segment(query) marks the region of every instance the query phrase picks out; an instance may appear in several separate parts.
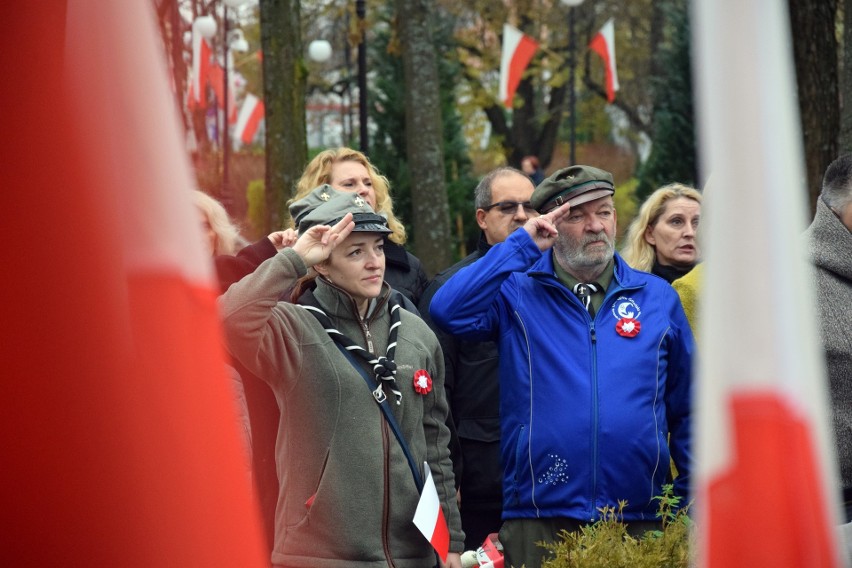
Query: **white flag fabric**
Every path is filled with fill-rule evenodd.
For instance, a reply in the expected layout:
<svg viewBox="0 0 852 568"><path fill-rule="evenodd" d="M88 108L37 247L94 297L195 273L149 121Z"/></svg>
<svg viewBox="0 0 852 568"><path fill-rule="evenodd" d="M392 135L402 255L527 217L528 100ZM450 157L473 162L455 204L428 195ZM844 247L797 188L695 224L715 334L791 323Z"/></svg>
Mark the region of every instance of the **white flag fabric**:
<svg viewBox="0 0 852 568"><path fill-rule="evenodd" d="M440 501L428 463L424 463L424 486L415 513L413 521L415 525L431 544L442 560L446 562L449 549L449 530L442 510Z"/></svg>
<svg viewBox="0 0 852 568"><path fill-rule="evenodd" d="M499 85L499 98L506 108L511 108L515 92L525 70L540 45L530 37L524 34L518 29L508 24L504 24Z"/></svg>
<svg viewBox="0 0 852 568"><path fill-rule="evenodd" d="M592 38L589 44L590 49L598 54L601 58L605 67L605 85L608 103L612 103L615 99L615 92L619 90L619 85L616 64L615 39L614 26L614 19L610 18L602 27L598 33Z"/></svg>
<svg viewBox="0 0 852 568"><path fill-rule="evenodd" d="M732 568L751 566L796 567L832 567L840 565L836 543L835 466L827 421L830 416L813 299L805 285L807 267L798 240L807 223L801 138L796 102L787 6L784 0L693 0L694 46L703 169L712 180L706 190L702 227L705 240L704 282L701 289L697 424L696 506L699 535L699 567Z"/></svg>
<svg viewBox="0 0 852 568"><path fill-rule="evenodd" d="M244 144L250 144L256 135L260 122L263 120L265 113L264 103L256 96L247 92L237 118L234 130L233 143L235 149L239 149Z"/></svg>

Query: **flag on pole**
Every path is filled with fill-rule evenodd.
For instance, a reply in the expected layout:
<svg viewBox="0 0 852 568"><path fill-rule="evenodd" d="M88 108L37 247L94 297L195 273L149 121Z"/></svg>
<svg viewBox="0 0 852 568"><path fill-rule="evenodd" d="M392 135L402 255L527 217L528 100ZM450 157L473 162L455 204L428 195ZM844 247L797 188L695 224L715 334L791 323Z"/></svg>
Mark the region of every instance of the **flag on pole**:
<svg viewBox="0 0 852 568"><path fill-rule="evenodd" d="M210 45L197 28L197 26L192 26L192 42L193 52L191 78L190 91L193 97L191 100L201 108L206 108L207 103L206 98L206 86L209 78L211 50Z"/></svg>
<svg viewBox="0 0 852 568"><path fill-rule="evenodd" d="M803 159L786 3L775 0L756 0L745 5L737 0L693 1L695 59L703 170L713 178L707 190L702 226L705 237L705 265L700 312L701 337L697 402L697 489L698 565L702 568L772 566L776 568L840 566L835 530L838 504L835 463L828 422L830 413L813 306L818 300L807 290L806 266L799 239L806 223Z"/></svg>
<svg viewBox="0 0 852 568"><path fill-rule="evenodd" d="M508 24L504 24L503 31L503 38L499 84L499 97L507 109L511 108L514 95L524 72L539 46L537 42L514 27Z"/></svg>
<svg viewBox="0 0 852 568"><path fill-rule="evenodd" d="M243 144L250 144L256 135L260 123L264 117L265 109L263 101L251 93L247 93L244 100L237 119L234 134L234 141L235 149L237 149Z"/></svg>
<svg viewBox="0 0 852 568"><path fill-rule="evenodd" d="M448 527L442 510L440 501L428 463L424 463L424 472L425 478L423 490L415 512L414 521L415 525L431 544L442 560L446 563L450 540Z"/></svg>
<svg viewBox="0 0 852 568"><path fill-rule="evenodd" d="M604 64L605 70L605 85L607 96L607 102L612 103L615 98L615 92L619 90L619 85L616 66L615 39L614 30L614 19L610 18L590 41L589 48L600 56Z"/></svg>
<svg viewBox="0 0 852 568"><path fill-rule="evenodd" d="M159 566L268 566L245 465L215 302L216 288L190 191L194 184L183 143L151 2L69 1L50 11L35 3L23 3L0 41L4 50L24 49L28 58L4 58L0 68L33 88L34 95L20 100L19 93L3 93L6 109L15 102L16 113L8 113L6 126L21 131L3 146L3 180L10 187L23 188L0 212L0 224L10 245L0 255L16 272L5 280L0 307L0 369L0 435L4 461L0 471L4 523L0 541L4 566L118 566L136 568Z"/></svg>
<svg viewBox="0 0 852 568"><path fill-rule="evenodd" d="M212 87L217 100L217 107L224 110L225 92L224 94L225 74L223 67L218 64L212 64L209 69L208 74L209 82ZM233 72L228 74L228 124L236 124L238 113L235 96L236 83L235 85Z"/></svg>

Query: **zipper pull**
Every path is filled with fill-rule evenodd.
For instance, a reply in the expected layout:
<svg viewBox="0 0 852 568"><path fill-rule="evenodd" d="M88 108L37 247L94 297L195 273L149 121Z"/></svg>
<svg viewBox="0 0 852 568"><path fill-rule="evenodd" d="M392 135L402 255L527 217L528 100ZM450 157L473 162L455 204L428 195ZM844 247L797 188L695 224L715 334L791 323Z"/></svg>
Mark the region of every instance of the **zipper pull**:
<svg viewBox="0 0 852 568"><path fill-rule="evenodd" d="M593 344L596 344L596 332L594 322L592 322L590 329L591 335L591 339Z"/></svg>
<svg viewBox="0 0 852 568"><path fill-rule="evenodd" d="M365 337L367 344L367 349L370 353L374 353L374 349L372 341L372 337L368 327L366 323L362 319L361 323L364 331Z"/></svg>

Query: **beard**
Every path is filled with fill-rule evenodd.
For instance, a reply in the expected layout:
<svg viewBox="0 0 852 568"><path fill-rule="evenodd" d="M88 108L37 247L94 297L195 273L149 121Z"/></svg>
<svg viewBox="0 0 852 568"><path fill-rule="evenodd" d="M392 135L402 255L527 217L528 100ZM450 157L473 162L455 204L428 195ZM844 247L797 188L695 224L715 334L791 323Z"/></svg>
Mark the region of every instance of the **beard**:
<svg viewBox="0 0 852 568"><path fill-rule="evenodd" d="M586 269L605 266L614 256L614 240L609 237L604 230L595 234L585 234L579 239L575 239L565 234L560 233L554 245L554 251L561 264L567 268ZM598 247L594 250L585 250L588 244L600 241L607 244L605 248Z"/></svg>

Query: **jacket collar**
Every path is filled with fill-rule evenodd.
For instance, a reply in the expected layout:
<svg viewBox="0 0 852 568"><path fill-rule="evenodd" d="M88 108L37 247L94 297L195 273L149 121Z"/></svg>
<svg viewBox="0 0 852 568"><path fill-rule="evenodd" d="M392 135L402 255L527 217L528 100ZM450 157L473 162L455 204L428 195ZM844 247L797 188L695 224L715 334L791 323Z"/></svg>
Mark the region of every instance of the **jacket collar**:
<svg viewBox="0 0 852 568"><path fill-rule="evenodd" d="M480 236L477 245L477 251L481 257L485 255L493 246L487 242L484 232L480 232Z"/></svg>
<svg viewBox="0 0 852 568"><path fill-rule="evenodd" d="M411 267L405 247L386 239L384 246L384 252L386 263L386 265L392 265L400 269L404 272L407 272Z"/></svg>
<svg viewBox="0 0 852 568"><path fill-rule="evenodd" d="M615 251L614 256L614 263L613 278L617 286L623 288L639 288L644 286L645 282L638 278L637 271L633 270ZM553 252L552 248L545 252L542 256L527 272L528 276L541 280L551 280L554 282L559 282L555 275L553 260Z"/></svg>
<svg viewBox="0 0 852 568"><path fill-rule="evenodd" d="M361 318L355 300L346 291L321 277L316 277L316 286L312 291L308 291L300 297L298 303L318 306L330 316L360 322ZM381 291L376 300L376 305L371 312L370 319L380 312L382 307L387 301L391 289L387 282L383 282Z"/></svg>

